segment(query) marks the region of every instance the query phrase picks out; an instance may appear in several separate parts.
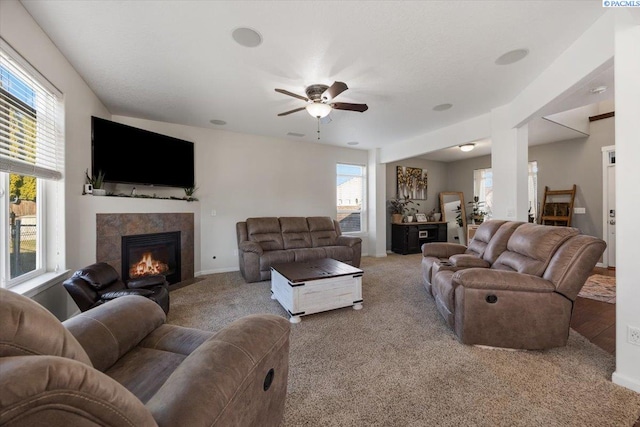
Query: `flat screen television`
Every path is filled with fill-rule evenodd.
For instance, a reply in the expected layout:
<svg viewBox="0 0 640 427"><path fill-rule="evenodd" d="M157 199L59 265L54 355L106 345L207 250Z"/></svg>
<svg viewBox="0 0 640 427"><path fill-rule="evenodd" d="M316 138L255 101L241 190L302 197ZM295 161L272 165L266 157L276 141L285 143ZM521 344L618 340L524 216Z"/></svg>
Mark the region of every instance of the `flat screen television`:
<svg viewBox="0 0 640 427"><path fill-rule="evenodd" d="M185 188L194 187L194 143L92 116L92 173L96 176L100 170L105 174L104 181L108 182Z"/></svg>

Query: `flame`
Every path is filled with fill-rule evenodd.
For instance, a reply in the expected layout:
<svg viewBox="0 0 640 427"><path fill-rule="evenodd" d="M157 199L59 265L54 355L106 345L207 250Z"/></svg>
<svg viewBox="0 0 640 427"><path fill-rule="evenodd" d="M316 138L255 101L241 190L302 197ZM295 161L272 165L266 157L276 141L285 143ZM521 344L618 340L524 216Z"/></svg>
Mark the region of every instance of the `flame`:
<svg viewBox="0 0 640 427"><path fill-rule="evenodd" d="M162 274L169 270L169 266L165 263L159 260L155 260L150 252L145 252L142 256L141 260L136 263L132 264L129 271L129 275L131 278L135 278L148 275Z"/></svg>

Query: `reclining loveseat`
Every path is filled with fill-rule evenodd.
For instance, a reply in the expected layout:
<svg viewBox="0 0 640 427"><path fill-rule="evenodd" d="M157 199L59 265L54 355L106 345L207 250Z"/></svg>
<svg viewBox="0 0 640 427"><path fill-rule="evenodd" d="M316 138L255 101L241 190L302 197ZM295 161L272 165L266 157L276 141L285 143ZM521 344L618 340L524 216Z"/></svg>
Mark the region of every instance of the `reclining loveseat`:
<svg viewBox="0 0 640 427"><path fill-rule="evenodd" d="M425 287L434 299L437 309L462 343L520 349L543 349L567 345L573 302L604 251L606 244L602 239L580 234L576 228L549 226L509 221L491 220L481 224L468 247L451 243L429 243L423 245L422 274Z"/></svg>
<svg viewBox="0 0 640 427"><path fill-rule="evenodd" d="M164 311L154 302L142 296L124 296L84 312L62 323L36 301L0 288L0 425L20 426L133 426L137 427L158 426L279 426L282 420L287 388L290 324L285 318L268 314L244 316L216 333L166 324Z"/></svg>
<svg viewBox="0 0 640 427"><path fill-rule="evenodd" d="M269 280L271 276L271 266L280 263L310 261L323 258L331 258L359 268L361 257L361 239L357 237L343 236L338 222L329 217L261 217L259 218L249 218L245 221L236 223L236 228L240 271L246 282L253 282Z"/></svg>

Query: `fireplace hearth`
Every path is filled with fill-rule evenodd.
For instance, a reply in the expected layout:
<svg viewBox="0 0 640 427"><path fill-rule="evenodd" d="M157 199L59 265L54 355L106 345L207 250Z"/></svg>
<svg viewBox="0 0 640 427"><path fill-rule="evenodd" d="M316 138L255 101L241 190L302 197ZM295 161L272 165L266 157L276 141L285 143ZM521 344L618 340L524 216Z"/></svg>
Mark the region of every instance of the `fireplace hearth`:
<svg viewBox="0 0 640 427"><path fill-rule="evenodd" d="M125 281L154 274L164 274L171 285L181 280L181 231L169 232L133 235L122 236L122 276Z"/></svg>

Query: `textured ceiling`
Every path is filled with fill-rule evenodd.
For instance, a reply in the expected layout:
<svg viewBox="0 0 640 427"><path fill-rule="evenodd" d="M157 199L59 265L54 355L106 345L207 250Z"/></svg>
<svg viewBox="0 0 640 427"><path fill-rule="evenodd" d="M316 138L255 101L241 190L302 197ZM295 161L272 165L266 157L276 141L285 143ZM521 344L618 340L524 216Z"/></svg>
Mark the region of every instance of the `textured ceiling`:
<svg viewBox="0 0 640 427"><path fill-rule="evenodd" d="M113 114L181 124L316 142L316 120L303 111L279 118L278 113L305 105L303 101L274 92L277 87L302 95L309 84L343 81L351 87L335 100L369 104L368 112L332 111L330 123L321 126L321 143L345 146L348 141L359 141L358 148L383 147L485 113L510 101L605 12L599 1L413 1L409 2L387 1L261 1L40 1L22 0L26 8ZM250 49L236 44L230 34L237 27L250 27L262 33L263 44ZM495 66L494 61L505 52L526 47L531 53L518 64ZM432 111L433 106L451 102L455 107L443 112ZM227 126L211 125L210 119L226 120ZM301 133L305 137L288 137L288 132Z"/></svg>

